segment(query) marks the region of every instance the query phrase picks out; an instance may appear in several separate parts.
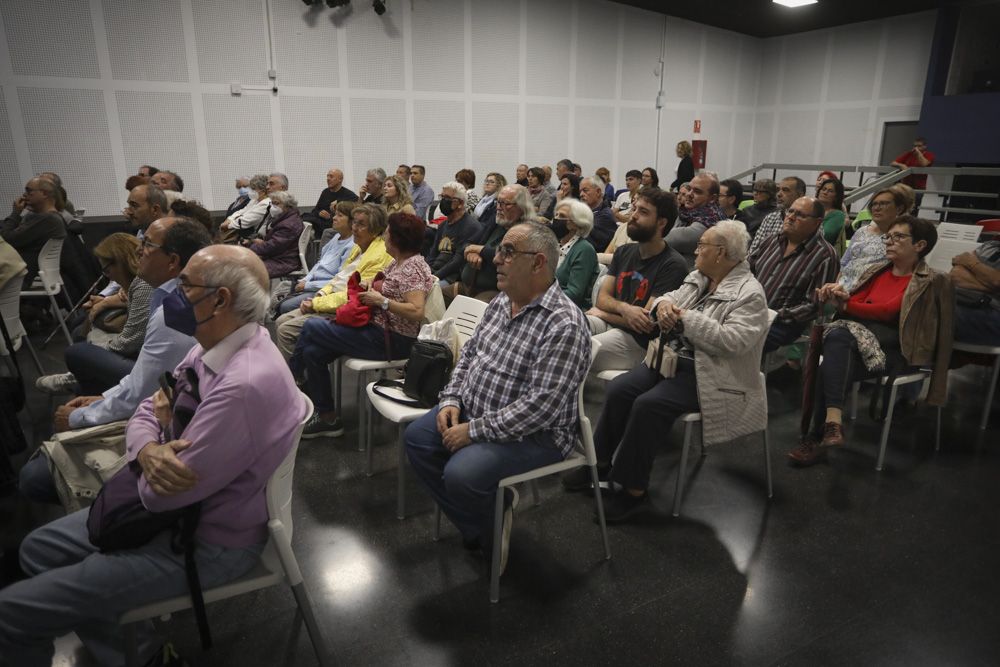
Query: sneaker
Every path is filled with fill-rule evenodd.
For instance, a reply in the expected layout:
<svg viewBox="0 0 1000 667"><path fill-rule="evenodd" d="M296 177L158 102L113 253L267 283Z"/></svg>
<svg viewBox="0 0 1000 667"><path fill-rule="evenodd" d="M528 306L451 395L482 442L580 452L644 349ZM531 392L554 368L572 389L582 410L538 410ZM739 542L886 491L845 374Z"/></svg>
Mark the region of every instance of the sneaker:
<svg viewBox="0 0 1000 667"><path fill-rule="evenodd" d="M189 665L177 652L172 643L167 642L157 651L147 663L145 667L189 667Z"/></svg>
<svg viewBox="0 0 1000 667"><path fill-rule="evenodd" d="M60 394L75 393L79 389L75 376L71 373L62 373L42 376L36 379L35 385L37 389L49 394Z"/></svg>
<svg viewBox="0 0 1000 667"><path fill-rule="evenodd" d="M519 503L519 494L516 488L511 487L507 490L510 492L510 503L505 506L502 529L501 540L500 563L500 574L502 575L506 569L509 549L510 535L512 524L513 512Z"/></svg>
<svg viewBox="0 0 1000 667"><path fill-rule="evenodd" d="M592 487L592 478L590 466L583 466L566 472L561 475L560 479L563 489L567 492L578 492L590 490ZM609 482L611 466L599 464L597 466L599 482Z"/></svg>
<svg viewBox="0 0 1000 667"><path fill-rule="evenodd" d="M336 419L332 423L322 420L317 412L314 412L304 427L301 438L305 439L309 439L321 437L340 437L346 432L340 420Z"/></svg>
<svg viewBox="0 0 1000 667"><path fill-rule="evenodd" d="M633 496L623 489L609 498L604 504L605 521L608 525L626 522L635 515L647 509L649 505L649 496L648 492L640 496Z"/></svg>
<svg viewBox="0 0 1000 667"><path fill-rule="evenodd" d="M843 445L845 441L843 431L842 424L834 422L827 422L824 424L823 437L818 446L822 448L838 447Z"/></svg>
<svg viewBox="0 0 1000 667"><path fill-rule="evenodd" d="M787 453L790 464L800 467L805 467L813 465L822 461L825 457L826 451L820 447L819 443L815 437L810 434L801 438L799 444L792 450Z"/></svg>

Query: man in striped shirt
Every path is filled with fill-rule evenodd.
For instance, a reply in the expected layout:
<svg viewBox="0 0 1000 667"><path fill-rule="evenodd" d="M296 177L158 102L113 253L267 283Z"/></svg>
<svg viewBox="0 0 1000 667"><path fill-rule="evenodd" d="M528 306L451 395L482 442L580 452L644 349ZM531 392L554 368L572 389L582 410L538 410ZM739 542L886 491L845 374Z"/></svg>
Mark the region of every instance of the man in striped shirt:
<svg viewBox="0 0 1000 667"><path fill-rule="evenodd" d="M836 251L824 238L821 231L824 208L815 198L799 197L786 209L781 230L763 241L748 258L751 270L764 289L769 308L777 312L764 346L764 354L795 341L818 312L818 303L815 298L816 289L836 278L838 267Z"/></svg>
<svg viewBox="0 0 1000 667"><path fill-rule="evenodd" d="M531 222L514 225L507 231L493 257L500 294L489 304L474 334L463 347L448 385L441 392L439 405L406 428L405 445L410 462L444 512L460 531L466 548L491 554L495 496L500 479L561 461L573 450L578 436L577 392L590 364L590 330L581 310L566 296L553 277L558 260L558 241L548 227ZM505 565L512 511L518 502L516 492L509 488L505 502L502 543L499 552L501 572Z"/></svg>

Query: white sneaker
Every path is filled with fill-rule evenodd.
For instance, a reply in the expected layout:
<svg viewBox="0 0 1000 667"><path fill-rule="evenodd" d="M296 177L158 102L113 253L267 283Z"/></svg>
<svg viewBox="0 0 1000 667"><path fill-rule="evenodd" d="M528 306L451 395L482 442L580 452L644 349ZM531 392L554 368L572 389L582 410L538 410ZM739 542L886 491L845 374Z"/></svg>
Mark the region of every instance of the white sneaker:
<svg viewBox="0 0 1000 667"><path fill-rule="evenodd" d="M500 563L500 574L504 574L507 564L510 538L510 534L512 526L513 511L519 503L519 493L515 487L509 487L512 497L511 503L505 507L503 519L501 540Z"/></svg>
<svg viewBox="0 0 1000 667"><path fill-rule="evenodd" d="M76 393L78 386L75 377L72 373L62 373L42 376L38 378L35 383L36 388L48 394L57 394Z"/></svg>

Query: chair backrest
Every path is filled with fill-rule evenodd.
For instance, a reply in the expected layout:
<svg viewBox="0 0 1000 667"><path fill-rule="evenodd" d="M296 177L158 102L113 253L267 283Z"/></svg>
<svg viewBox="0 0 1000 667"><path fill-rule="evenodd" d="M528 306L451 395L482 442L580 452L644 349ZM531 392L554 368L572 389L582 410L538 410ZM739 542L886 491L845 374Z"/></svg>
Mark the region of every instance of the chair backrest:
<svg viewBox="0 0 1000 667"><path fill-rule="evenodd" d="M303 226L304 227L299 239L298 246L299 255L301 266L303 272L309 272L309 267L306 257L306 253L313 236L313 228L312 224L304 221Z"/></svg>
<svg viewBox="0 0 1000 667"><path fill-rule="evenodd" d="M990 232L1000 232L1000 219L986 219L982 220L979 220L976 224L982 227L983 231Z"/></svg>
<svg viewBox="0 0 1000 667"><path fill-rule="evenodd" d="M488 305L486 302L460 295L451 302L444 314L444 318L453 318L458 332L460 346L464 344L473 334L481 319Z"/></svg>
<svg viewBox="0 0 1000 667"><path fill-rule="evenodd" d="M44 244L39 253L38 262L39 271L38 273L39 277L49 292L56 293L63 283L60 272L60 257L64 239L51 239Z"/></svg>
<svg viewBox="0 0 1000 667"><path fill-rule="evenodd" d="M12 340L26 334L19 316L19 309L20 293L22 285L22 276L13 276L0 292L0 318L1 316ZM0 340L0 354L6 354L6 348Z"/></svg>
<svg viewBox="0 0 1000 667"><path fill-rule="evenodd" d="M272 475L267 485L266 492L266 497L269 519L277 519L282 522L290 540L292 536L293 528L291 511L292 489L294 467L297 450L303 429L313 411L313 405L311 401L304 393L300 395L306 406L305 417L294 432L294 443L285 458Z"/></svg>
<svg viewBox="0 0 1000 667"><path fill-rule="evenodd" d="M596 452L593 440L593 430L590 421L585 412L584 393L586 383L586 379L580 383L578 390L578 408L579 426L580 432L577 441L577 451L584 455L589 465L596 464ZM591 337L591 365L601 346L601 342Z"/></svg>

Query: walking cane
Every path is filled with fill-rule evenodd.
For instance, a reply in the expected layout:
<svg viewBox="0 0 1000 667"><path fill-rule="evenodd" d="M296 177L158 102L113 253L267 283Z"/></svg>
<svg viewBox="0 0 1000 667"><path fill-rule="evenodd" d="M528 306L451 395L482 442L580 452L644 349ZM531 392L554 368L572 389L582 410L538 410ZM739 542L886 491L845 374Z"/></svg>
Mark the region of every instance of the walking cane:
<svg viewBox="0 0 1000 667"><path fill-rule="evenodd" d="M106 278L102 275L94 282L84 295L73 307L64 318L67 322L71 316L76 312L89 297L93 295L99 283ZM61 326L57 325L54 329L43 342L41 346L43 349L50 341L56 333L60 330Z"/></svg>

